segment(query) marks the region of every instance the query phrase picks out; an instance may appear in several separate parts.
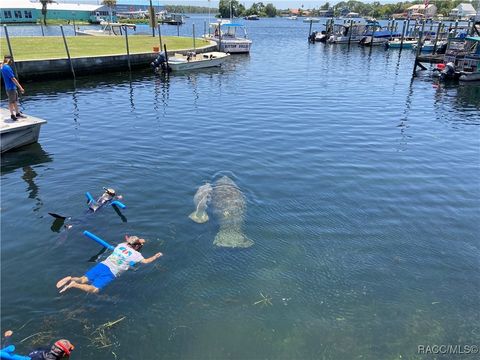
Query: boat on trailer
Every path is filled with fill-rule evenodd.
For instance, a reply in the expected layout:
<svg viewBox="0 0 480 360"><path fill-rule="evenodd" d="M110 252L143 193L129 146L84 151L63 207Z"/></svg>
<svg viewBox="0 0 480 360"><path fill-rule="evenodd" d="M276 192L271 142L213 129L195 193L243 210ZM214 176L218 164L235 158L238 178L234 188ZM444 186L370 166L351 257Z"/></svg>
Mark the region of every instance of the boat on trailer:
<svg viewBox="0 0 480 360"><path fill-rule="evenodd" d="M96 29L76 30L75 33L82 36L114 36L123 35L123 32L126 28L131 29L134 31L136 30L136 25L134 24L121 23L101 22L100 25L103 25L102 29Z"/></svg>

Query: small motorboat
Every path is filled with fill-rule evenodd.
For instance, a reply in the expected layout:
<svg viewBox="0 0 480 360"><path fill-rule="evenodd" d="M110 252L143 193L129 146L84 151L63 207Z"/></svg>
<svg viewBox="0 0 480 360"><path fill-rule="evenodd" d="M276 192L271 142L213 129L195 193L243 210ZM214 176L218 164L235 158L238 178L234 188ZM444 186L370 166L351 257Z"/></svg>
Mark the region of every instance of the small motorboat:
<svg viewBox="0 0 480 360"><path fill-rule="evenodd" d="M156 72L185 71L194 70L204 68L220 66L231 55L223 52L209 52L198 54L194 52L189 52L185 55L181 54L176 54L170 57L164 52L161 52L158 56L156 60L151 63L152 66Z"/></svg>
<svg viewBox="0 0 480 360"><path fill-rule="evenodd" d="M302 22L307 23L318 23L320 20L317 18L308 17L302 20L304 21Z"/></svg>
<svg viewBox="0 0 480 360"><path fill-rule="evenodd" d="M99 23L104 27L101 29L97 29L77 30L75 31L76 35L95 36L114 36L123 35L123 31L127 28L136 31L136 25L134 24L120 23L103 22Z"/></svg>
<svg viewBox="0 0 480 360"><path fill-rule="evenodd" d="M387 47L389 48L396 49L400 49L401 47L405 49L410 48L417 44L417 40L413 39L404 39L402 44L401 38L395 38L393 39L388 41L387 43Z"/></svg>

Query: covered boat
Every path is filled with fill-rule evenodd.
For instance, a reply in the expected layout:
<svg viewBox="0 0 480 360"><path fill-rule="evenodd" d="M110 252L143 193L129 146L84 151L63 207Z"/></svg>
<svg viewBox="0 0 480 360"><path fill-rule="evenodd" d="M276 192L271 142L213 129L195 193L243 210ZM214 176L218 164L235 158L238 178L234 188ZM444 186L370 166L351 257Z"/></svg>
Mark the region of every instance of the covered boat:
<svg viewBox="0 0 480 360"><path fill-rule="evenodd" d="M232 23L228 20L222 20L210 24L210 29L213 30L212 33L204 35L206 39L214 41L219 45L219 50L223 52L234 53L249 53L252 43L251 39L248 39L246 29L244 25L239 23ZM241 33L241 36L236 34Z"/></svg>

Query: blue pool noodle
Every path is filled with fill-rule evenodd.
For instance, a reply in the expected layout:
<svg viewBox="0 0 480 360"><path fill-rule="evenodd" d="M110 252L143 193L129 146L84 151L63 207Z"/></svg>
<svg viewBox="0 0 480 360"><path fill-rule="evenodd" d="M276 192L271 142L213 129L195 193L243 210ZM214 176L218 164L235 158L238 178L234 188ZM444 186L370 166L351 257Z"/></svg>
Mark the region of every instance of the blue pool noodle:
<svg viewBox="0 0 480 360"><path fill-rule="evenodd" d="M105 247L110 250L114 250L114 246L113 246L109 244L105 241L99 237L88 231L84 231L84 235L95 241L101 245Z"/></svg>
<svg viewBox="0 0 480 360"><path fill-rule="evenodd" d="M88 203L93 202L95 201L91 194L88 192L85 193L85 194L87 198L88 202Z"/></svg>
<svg viewBox="0 0 480 360"><path fill-rule="evenodd" d="M122 209L125 209L126 207L126 205L125 205L119 201L117 200L114 201L110 204L113 206L117 206Z"/></svg>
<svg viewBox="0 0 480 360"><path fill-rule="evenodd" d="M108 243L97 236L90 232L85 230L84 233L84 235L90 238L108 249L112 251L116 248ZM134 267L135 263L135 262L132 261L128 264L132 267Z"/></svg>
<svg viewBox="0 0 480 360"><path fill-rule="evenodd" d="M27 356L24 356L13 354L14 350L15 352L15 347L14 345L10 345L0 350L0 358L3 360L3 359L8 360L31 360L31 358Z"/></svg>

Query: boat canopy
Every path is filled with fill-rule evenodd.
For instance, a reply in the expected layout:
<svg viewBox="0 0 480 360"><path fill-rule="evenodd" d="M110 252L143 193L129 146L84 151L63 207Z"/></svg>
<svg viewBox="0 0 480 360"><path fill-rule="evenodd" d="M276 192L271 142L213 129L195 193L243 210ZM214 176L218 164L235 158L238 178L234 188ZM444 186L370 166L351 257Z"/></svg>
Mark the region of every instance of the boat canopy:
<svg viewBox="0 0 480 360"><path fill-rule="evenodd" d="M474 41L476 42L480 42L480 37L476 37L470 36L465 38L467 39L466 40Z"/></svg>
<svg viewBox="0 0 480 360"><path fill-rule="evenodd" d="M222 26L227 27L241 27L245 26L243 24L235 23L229 23L225 24L222 24Z"/></svg>

